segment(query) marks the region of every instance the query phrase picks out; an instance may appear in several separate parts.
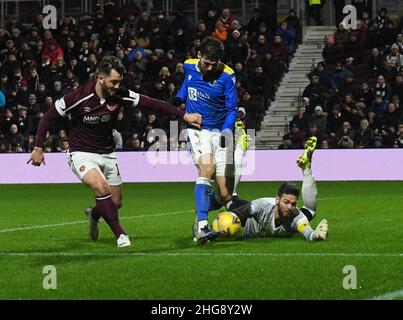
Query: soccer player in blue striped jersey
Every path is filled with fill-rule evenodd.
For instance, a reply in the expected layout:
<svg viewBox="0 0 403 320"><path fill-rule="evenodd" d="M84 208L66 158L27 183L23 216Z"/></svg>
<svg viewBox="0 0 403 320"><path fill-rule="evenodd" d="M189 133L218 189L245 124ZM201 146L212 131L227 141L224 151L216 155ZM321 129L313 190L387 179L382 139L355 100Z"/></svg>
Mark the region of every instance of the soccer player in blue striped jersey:
<svg viewBox="0 0 403 320"><path fill-rule="evenodd" d="M194 240L200 244L204 244L215 235L208 225L208 212L217 209L231 201L234 181L233 138L234 127L237 115L237 95L235 75L232 69L220 61L224 54L224 46L218 39L208 38L201 43L198 59L187 59L184 64L185 74L185 79L177 96L177 103L182 102L186 103L186 112L202 114L202 124L200 129L188 127L187 132L187 141L194 162L198 170L198 177L195 187L195 196L197 220L193 227ZM219 192L212 192L213 179L215 179Z"/></svg>

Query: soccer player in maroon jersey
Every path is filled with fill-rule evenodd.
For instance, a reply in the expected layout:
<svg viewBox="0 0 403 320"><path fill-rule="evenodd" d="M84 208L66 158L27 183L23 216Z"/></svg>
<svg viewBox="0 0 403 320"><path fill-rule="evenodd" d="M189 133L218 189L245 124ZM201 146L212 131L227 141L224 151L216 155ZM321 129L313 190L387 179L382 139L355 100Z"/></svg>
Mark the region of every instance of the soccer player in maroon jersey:
<svg viewBox="0 0 403 320"><path fill-rule="evenodd" d="M119 222L118 211L122 204L121 178L113 146L112 128L121 106L129 106L144 108L151 108L175 115L183 119L193 126L199 127L202 119L200 114L188 114L165 102L141 95L130 90L122 91L120 85L125 72L125 68L119 59L113 56L106 56L99 63L97 72L96 81L87 83L75 91L68 94L56 101L53 108L49 109L41 120L38 128L35 147L27 163L37 166L45 163L43 148L46 134L52 122L62 117L70 116L72 125L69 136L68 164L77 177L94 192L96 199L96 206L85 209L89 222L89 237L93 240L98 240L98 224L101 216L107 223L116 237L118 247L125 247L131 245L128 235Z"/></svg>

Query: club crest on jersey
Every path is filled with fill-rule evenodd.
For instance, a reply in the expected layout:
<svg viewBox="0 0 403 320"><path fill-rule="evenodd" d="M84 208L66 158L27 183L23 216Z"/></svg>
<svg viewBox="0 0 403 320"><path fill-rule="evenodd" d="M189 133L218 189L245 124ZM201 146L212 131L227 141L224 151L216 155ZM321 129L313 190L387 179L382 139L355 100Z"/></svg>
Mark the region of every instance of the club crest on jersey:
<svg viewBox="0 0 403 320"><path fill-rule="evenodd" d="M83 110L86 114L87 113L91 111L91 108L89 107L84 107Z"/></svg>
<svg viewBox="0 0 403 320"><path fill-rule="evenodd" d="M102 122L107 122L111 119L111 115L109 114L105 114L107 115L103 115L100 120Z"/></svg>
<svg viewBox="0 0 403 320"><path fill-rule="evenodd" d="M115 109L119 106L116 104L112 105L106 104L107 109L111 111L117 110Z"/></svg>
<svg viewBox="0 0 403 320"><path fill-rule="evenodd" d="M80 172L83 172L85 170L85 166L83 164L79 169Z"/></svg>

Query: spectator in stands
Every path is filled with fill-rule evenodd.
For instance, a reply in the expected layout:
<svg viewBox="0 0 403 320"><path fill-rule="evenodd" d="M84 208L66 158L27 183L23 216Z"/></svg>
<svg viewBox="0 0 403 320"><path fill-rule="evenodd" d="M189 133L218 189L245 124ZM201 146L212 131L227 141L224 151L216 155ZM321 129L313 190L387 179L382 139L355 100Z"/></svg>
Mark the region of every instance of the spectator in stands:
<svg viewBox="0 0 403 320"><path fill-rule="evenodd" d="M285 22L290 26L296 31L296 43L301 43L302 39L302 29L301 22L295 10L294 9L290 9L289 11L289 15L286 17Z"/></svg>
<svg viewBox="0 0 403 320"><path fill-rule="evenodd" d="M348 74L346 78L344 83L340 86L339 91L340 94L344 96L347 94L351 94L355 100L358 98L359 94L360 87L354 80L354 78L352 74Z"/></svg>
<svg viewBox="0 0 403 320"><path fill-rule="evenodd" d="M60 47L56 39L50 39L48 42L46 47L43 53L43 57L48 56L53 64L55 65L57 61L57 57L63 57L64 55L63 51Z"/></svg>
<svg viewBox="0 0 403 320"><path fill-rule="evenodd" d="M0 114L2 113L5 108L6 104L6 98L3 92L0 89Z"/></svg>
<svg viewBox="0 0 403 320"><path fill-rule="evenodd" d="M386 111L388 106L388 101L383 99L385 98L380 94L378 94L380 93L376 94L375 100L371 103L370 108L371 111L375 113L375 115L379 120L382 119L382 118Z"/></svg>
<svg viewBox="0 0 403 320"><path fill-rule="evenodd" d="M398 96L401 101L403 101L403 73L402 75L401 73L396 75L394 80L391 86L392 90L391 91L392 95L394 95Z"/></svg>
<svg viewBox="0 0 403 320"><path fill-rule="evenodd" d="M334 35L334 45L338 48L344 52L345 46L349 40L349 35L350 37L349 31L345 28L345 24L344 23L340 23Z"/></svg>
<svg viewBox="0 0 403 320"><path fill-rule="evenodd" d="M0 136L8 134L10 131L10 129L11 125L16 123L15 117L10 109L5 109L4 114L1 116L0 121Z"/></svg>
<svg viewBox="0 0 403 320"><path fill-rule="evenodd" d="M326 132L327 126L327 114L323 112L323 108L319 105L317 105L314 110L314 114L311 115L311 119L310 124L314 124L316 125L318 129L319 135L323 137Z"/></svg>
<svg viewBox="0 0 403 320"><path fill-rule="evenodd" d="M279 62L282 65L284 65L284 69L287 62L288 62L287 57L287 51L284 45L280 36L281 35L275 35L274 38L273 43L270 44L269 52L271 53L275 60Z"/></svg>
<svg viewBox="0 0 403 320"><path fill-rule="evenodd" d="M25 145L24 144L24 136L19 131L18 133L18 128L17 124L12 124L9 131L5 136L6 141L11 145L11 148L14 152L18 145L21 146Z"/></svg>
<svg viewBox="0 0 403 320"><path fill-rule="evenodd" d="M310 118L308 114L306 113L306 109L304 105L302 105L297 108L297 111L296 116L295 114L290 122L290 131L292 127L295 123L302 131L307 132L308 130L309 124L311 119Z"/></svg>
<svg viewBox="0 0 403 320"><path fill-rule="evenodd" d="M303 97L307 97L309 98L310 106L307 110L308 114L312 114L314 111L314 107L318 105L323 105L326 103L326 99L325 95L327 94L327 88L320 83L320 81L319 77L314 75L315 76L312 76L310 84L305 88L302 94Z"/></svg>
<svg viewBox="0 0 403 320"><path fill-rule="evenodd" d="M382 74L377 77L377 81L375 85L373 90L374 90L375 95L380 95L385 100L389 100L391 96L391 89L390 85L386 83L385 78Z"/></svg>
<svg viewBox="0 0 403 320"><path fill-rule="evenodd" d="M242 63L241 64L245 63L249 53L249 49L248 45L240 39L241 33L236 28L228 38L225 48L226 53L228 60L228 64L233 67L238 63Z"/></svg>
<svg viewBox="0 0 403 320"><path fill-rule="evenodd" d="M259 8L254 8L253 11L252 16L249 21L246 27L248 37L251 38L252 38L259 32L259 28L262 22L264 22L263 18L261 16Z"/></svg>
<svg viewBox="0 0 403 320"><path fill-rule="evenodd" d="M344 48L344 55L346 59L351 58L353 59L353 63L355 64L359 64L361 63L361 59L363 52L363 47L359 40L358 42L357 34L355 33L351 33L347 42L345 43Z"/></svg>
<svg viewBox="0 0 403 320"><path fill-rule="evenodd" d="M342 49L339 48L334 45L334 38L332 35L331 37L327 37L327 39L325 47L322 53L323 59L324 57L324 62L329 65L334 65L339 61L345 60L344 59L344 55Z"/></svg>
<svg viewBox="0 0 403 320"><path fill-rule="evenodd" d="M301 149L303 145L304 137L304 132L301 130L300 129L297 124L295 124L295 123L291 125L291 131L288 137L291 141L291 148L294 149Z"/></svg>
<svg viewBox="0 0 403 320"><path fill-rule="evenodd" d="M274 95L271 82L269 77L263 72L263 68L260 65L256 66L254 74L251 75L248 84L248 90L251 94L256 95L262 96L264 99L264 105L267 106L270 104L269 100L274 100Z"/></svg>
<svg viewBox="0 0 403 320"><path fill-rule="evenodd" d="M227 29L224 25L221 20L217 20L216 24L215 29L212 33L212 37L217 39L224 43L226 42L228 37L228 33Z"/></svg>
<svg viewBox="0 0 403 320"><path fill-rule="evenodd" d="M357 97L356 96L357 101L361 101L361 102L365 103L366 106L368 106L372 103L375 98L374 92L373 92L372 88L370 88L367 82L363 82L358 92Z"/></svg>
<svg viewBox="0 0 403 320"><path fill-rule="evenodd" d="M293 55L296 50L296 40L297 36L296 31L292 26L288 25L286 21L284 21L277 30L276 34L280 35L281 38L283 43L287 50L288 55Z"/></svg>
<svg viewBox="0 0 403 320"><path fill-rule="evenodd" d="M372 146L374 137L372 129L369 127L369 123L367 119L362 119L360 123L360 129L355 136L355 148L367 148L371 146Z"/></svg>
<svg viewBox="0 0 403 320"><path fill-rule="evenodd" d="M344 120L341 113L341 109L340 105L336 104L337 105L334 105L330 114L328 115L327 120L326 128L327 134L327 139L330 147L335 148L337 145L338 140L337 137L337 133L342 127Z"/></svg>
<svg viewBox="0 0 403 320"><path fill-rule="evenodd" d="M342 136L338 142L338 148L350 149L354 148L354 142L350 137L346 135L347 136Z"/></svg>
<svg viewBox="0 0 403 320"><path fill-rule="evenodd" d="M330 82L331 86L332 89L337 92L338 91L340 86L345 82L345 80L350 73L351 75L351 72L347 70L344 66L342 62L337 62L336 65L335 70L332 74L330 78Z"/></svg>

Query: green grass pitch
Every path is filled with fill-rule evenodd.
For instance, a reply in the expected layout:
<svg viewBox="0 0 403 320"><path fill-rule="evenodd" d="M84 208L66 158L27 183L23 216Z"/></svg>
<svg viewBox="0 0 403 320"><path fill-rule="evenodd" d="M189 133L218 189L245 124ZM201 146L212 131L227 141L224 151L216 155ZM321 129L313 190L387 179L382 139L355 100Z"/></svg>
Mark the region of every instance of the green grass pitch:
<svg viewBox="0 0 403 320"><path fill-rule="evenodd" d="M399 182L319 182L318 216L311 222L314 227L323 217L329 221L329 240L320 242L307 242L299 235L285 239L258 239L243 241L217 241L198 248L191 238L191 226L194 220L193 183L123 184L124 205L120 212L122 222L132 239L132 248L117 248L115 240L105 222L101 223L99 240L95 243L87 240L87 226L82 209L94 201L90 191L80 184L64 185L0 185L0 289L0 299L366 299L403 290L403 184ZM250 199L274 195L279 183L244 183L238 189L243 198ZM57 271L57 290L44 290L42 283L44 278L43 269L45 265L54 265ZM357 289L343 289L343 278L350 275L343 272L343 267L353 265L357 272Z"/></svg>

